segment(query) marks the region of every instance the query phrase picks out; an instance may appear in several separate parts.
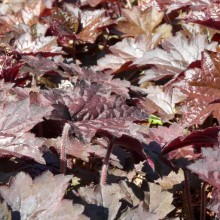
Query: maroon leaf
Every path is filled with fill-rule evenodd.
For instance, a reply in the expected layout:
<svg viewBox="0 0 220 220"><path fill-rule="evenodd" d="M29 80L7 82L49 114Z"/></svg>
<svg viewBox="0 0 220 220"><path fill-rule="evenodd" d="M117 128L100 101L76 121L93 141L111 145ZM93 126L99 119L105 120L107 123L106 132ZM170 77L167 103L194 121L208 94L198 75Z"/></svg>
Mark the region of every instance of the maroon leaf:
<svg viewBox="0 0 220 220"><path fill-rule="evenodd" d="M190 134L186 136L179 137L173 140L164 146L162 153L165 154L166 154L174 150L187 146L191 145L200 147L207 146L207 147L214 146L217 142L218 144L218 134L220 130L220 127L211 127L206 129L198 131L195 131Z"/></svg>
<svg viewBox="0 0 220 220"><path fill-rule="evenodd" d="M132 116L129 120L129 118L120 118L115 118L91 120L86 120L78 122L76 122L72 125L74 130L74 132L77 136L79 138L83 141L87 143L91 141L92 137L94 137L98 129L99 130L104 130L110 132L113 136L117 137L121 137L124 134L130 135L134 137L138 136L138 132L139 126L134 124L132 121Z"/></svg>
<svg viewBox="0 0 220 220"><path fill-rule="evenodd" d="M64 194L69 182L72 177L70 174L69 176L59 175L54 176L48 171L33 180L32 180L30 176L22 172L17 175L11 179L9 186L0 186L0 193L3 198L11 208L14 212L15 211L19 212L21 219L27 219L32 218L41 219L46 217L48 219L62 219L63 217L66 219L79 218L83 210L83 206L78 204L71 205L73 203L69 200L62 200Z"/></svg>
<svg viewBox="0 0 220 220"><path fill-rule="evenodd" d="M149 165L152 169L153 170L155 170L155 165L153 161L145 152L143 146L141 142L142 139L143 141L143 138L140 133L136 133L135 135L131 132L130 136L126 135L122 135L119 139L115 141L115 145L117 146L117 145L122 147L126 149L131 152L134 152L142 158L147 161Z"/></svg>
<svg viewBox="0 0 220 220"><path fill-rule="evenodd" d="M144 8L155 7L157 10L166 11L167 14L170 14L175 11L187 8L191 6L191 10L192 9L199 7L208 7L216 2L218 2L218 0L204 0L206 1L200 0L196 1L184 0L185 1L179 0L150 0L146 1L140 0L140 4L141 8Z"/></svg>
<svg viewBox="0 0 220 220"><path fill-rule="evenodd" d="M111 87L109 88L104 87L99 84L95 83L91 83L84 81L80 81L75 88L71 89L67 92L58 93L60 94L61 104L63 101L69 109L73 121L72 125L74 129L74 131L78 138L80 138L86 142L90 142L91 138L95 136L97 130L101 129L109 131L113 134L119 137L123 134L132 133L132 131L135 136L135 131L138 125L133 124L133 121L146 120L147 116L145 113L134 106L130 106L126 103L126 99L121 97L117 95L111 95ZM53 97L54 101L57 101L58 97Z"/></svg>
<svg viewBox="0 0 220 220"><path fill-rule="evenodd" d="M213 101L219 98L219 79L220 59L219 54L212 54L211 56L206 53L203 53L201 64L201 68L188 69L185 73L187 83L186 86L181 86L181 90L184 94L188 96L184 103L185 104L181 111L184 117L184 124L188 125L195 124L202 124L207 117L212 114L216 118L219 120L220 116L219 115L219 103L213 104L209 104Z"/></svg>
<svg viewBox="0 0 220 220"><path fill-rule="evenodd" d="M217 29L215 30L220 30L220 24L219 26L220 20L219 16L220 10L219 11L220 5L220 3L216 3L211 3L206 5L202 5L197 7L192 8L188 15L187 15L182 18L188 22L192 22L204 25L210 28Z"/></svg>
<svg viewBox="0 0 220 220"><path fill-rule="evenodd" d="M4 56L0 56L0 62L2 66L0 74L0 79L2 79L6 82L16 83L14 84L17 86L23 86L27 85L28 80L31 78L28 73L24 72L22 74L21 69L24 64L24 62L18 62L12 57Z"/></svg>
<svg viewBox="0 0 220 220"><path fill-rule="evenodd" d="M65 7L66 10L57 7L52 10L51 9L51 14L45 18L44 18L47 23L49 23L50 26L48 32L51 34L59 37L62 36L71 37L69 36L75 37L75 33L78 31L79 25L79 20L75 14L76 14L76 11L71 11L71 9L69 10L70 4L68 8L68 6Z"/></svg>

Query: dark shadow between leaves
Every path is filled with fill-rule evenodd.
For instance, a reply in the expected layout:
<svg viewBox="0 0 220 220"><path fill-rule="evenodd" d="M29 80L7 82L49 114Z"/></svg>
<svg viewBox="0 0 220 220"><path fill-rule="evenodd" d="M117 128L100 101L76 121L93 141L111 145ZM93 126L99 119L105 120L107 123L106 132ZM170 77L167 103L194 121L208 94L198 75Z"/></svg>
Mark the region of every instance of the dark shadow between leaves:
<svg viewBox="0 0 220 220"><path fill-rule="evenodd" d="M12 219L15 220L21 220L20 212L18 211L13 211L12 214Z"/></svg>
<svg viewBox="0 0 220 220"><path fill-rule="evenodd" d="M84 203L85 207L84 214L90 217L90 220L108 220L109 213L108 208L102 207L103 206L99 206L92 204L87 204L85 205Z"/></svg>
<svg viewBox="0 0 220 220"><path fill-rule="evenodd" d="M31 129L31 132L35 134L37 138L38 137L53 138L60 136L61 136L65 122L58 120L46 120L44 121L39 123Z"/></svg>

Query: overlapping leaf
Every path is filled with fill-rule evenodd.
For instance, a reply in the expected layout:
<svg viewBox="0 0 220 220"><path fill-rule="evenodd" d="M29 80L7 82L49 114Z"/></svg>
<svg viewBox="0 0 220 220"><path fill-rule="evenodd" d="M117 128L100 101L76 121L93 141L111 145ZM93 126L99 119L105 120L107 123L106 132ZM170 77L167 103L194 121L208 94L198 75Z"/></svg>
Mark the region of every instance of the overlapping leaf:
<svg viewBox="0 0 220 220"><path fill-rule="evenodd" d="M155 111L150 113L159 113L159 117L160 116L166 121L173 118L176 113L178 112L176 107L177 103L179 103L186 99L187 96L182 92L181 92L179 88L164 88L164 89L158 86L156 87L154 86L147 88L146 91L148 93L147 98L146 100L142 100L141 103L141 104L146 106L146 108L147 108L149 100L155 104L156 106L157 107L153 107L154 110Z"/></svg>
<svg viewBox="0 0 220 220"><path fill-rule="evenodd" d="M27 32L22 35L15 41L14 45L16 50L17 50L22 54L33 54L40 53L57 54L64 53L61 49L61 47L58 47L57 42L57 38L52 36L48 36L46 37L42 35L37 36L36 39L33 40L33 36L29 33Z"/></svg>
<svg viewBox="0 0 220 220"><path fill-rule="evenodd" d="M218 0L200 0L196 1L184 0L177 1L179 0L149 0L147 1L141 0L140 3L141 8L145 8L154 7L158 10L166 11L167 14L169 14L177 10L181 10L181 8L183 8L191 6L192 10L195 6L198 7L208 7L216 2L218 2Z"/></svg>
<svg viewBox="0 0 220 220"><path fill-rule="evenodd" d="M0 157L12 157L12 156L20 158L24 158L33 159L38 162L43 164L46 162L45 161L42 156L40 149L44 143L43 139L36 138L33 134L28 133L22 134L18 134L16 135L0 133Z"/></svg>
<svg viewBox="0 0 220 220"><path fill-rule="evenodd" d="M163 42L162 45L163 49L158 48L145 52L142 58L136 60L134 63L139 66L150 65L148 64L154 65L154 68L145 71L145 76L141 80L141 82L148 80L158 79L169 76L174 76L180 73L184 70L193 62L201 59L201 53L205 50L211 50L215 51L217 44L213 42L209 44L206 35L197 35L192 37L188 40L184 35L179 32L176 36L173 36Z"/></svg>
<svg viewBox="0 0 220 220"><path fill-rule="evenodd" d="M210 28L211 28L215 29L219 31L220 30L220 26L219 24L220 20L219 16L220 10L220 3L218 2L214 2L207 5L203 5L195 7L193 9L188 15L183 17L188 22L192 22L204 25Z"/></svg>
<svg viewBox="0 0 220 220"><path fill-rule="evenodd" d="M60 160L60 172L65 172L65 164L68 168L68 173L74 173L70 190L66 191L67 183L73 177L61 175L53 176L49 171L33 180L22 172L12 179L9 185L0 187L0 214L0 218L41 219L88 219L112 219L154 219L177 218L181 215L188 217L186 209L180 208L186 205L180 192L176 193L173 185L182 181L183 173L179 176L171 172L169 176L164 176L168 169L164 164L175 158L174 164L186 168L185 161L192 163L188 168L189 172L197 173L200 179L212 185L212 199L207 208L219 215L219 180L218 176L219 136L219 62L219 10L219 0L198 0L194 1L182 0L151 0L125 1L105 0L53 1L5 0L0 2L0 163L0 182L6 176L25 170L33 177L47 169L57 172ZM188 180L190 187L194 187L192 199L199 198L197 181ZM174 202L171 193L162 190L160 186L147 183L156 181L164 188L170 188L175 195ZM159 116L159 126L147 117L150 113ZM200 210L198 202L191 201L197 206L191 211ZM101 169L101 186L92 187L98 183ZM158 155L162 149L168 160ZM201 218L205 219L205 211L201 210ZM65 194L71 201L61 199ZM74 200L80 201L81 205L75 204ZM172 212L173 208L172 203L177 209ZM101 168L103 161L105 170ZM158 179L159 174L163 180Z"/></svg>
<svg viewBox="0 0 220 220"><path fill-rule="evenodd" d="M113 78L113 76L112 75L101 73L103 72L93 71L92 69L88 68L81 68L77 65L73 64L69 65L66 65L62 63L63 64L59 64L65 71L70 73L72 75L76 75L79 80L84 80L89 81L94 83L95 82L100 84L107 88L111 88L111 91L116 94L122 96L126 98L129 98L129 89L128 89L131 85L132 84L128 81L124 79L122 80L118 78Z"/></svg>
<svg viewBox="0 0 220 220"><path fill-rule="evenodd" d="M72 124L75 134L83 140L89 142L94 135L95 137L96 131L100 129L110 131L110 133L119 137L123 134L135 135L135 133L138 129L138 125L133 124L133 121L146 120L147 116L145 113L134 106L130 106L126 103L126 99L121 97L117 95L111 95L111 87L104 87L101 85L96 83L92 83L84 81L80 81L75 88L70 89L68 92L58 91L57 95L48 93L48 95L45 94L47 98L52 100L56 103L60 96L60 103L64 103L68 108L73 121Z"/></svg>
<svg viewBox="0 0 220 220"><path fill-rule="evenodd" d="M203 123L206 118L211 114L219 120L219 103L210 104L213 100L219 99L219 67L220 61L218 53L211 55L204 53L202 59L201 68L188 69L185 73L186 77L185 77L188 82L187 85L182 87L181 90L184 94L188 96L182 109L183 117L184 115L185 124L195 124L195 123L199 124Z"/></svg>
<svg viewBox="0 0 220 220"><path fill-rule="evenodd" d="M68 176L60 175L53 176L49 171L32 180L29 175L22 172L16 176L12 178L9 186L0 186L0 193L1 195L14 212L18 212L21 219L41 219L46 217L48 219L61 219L65 216L65 219L79 218L82 213L84 209L82 205L76 204L72 205L72 202L68 200L62 200L64 194L69 182L72 177L71 175Z"/></svg>
<svg viewBox="0 0 220 220"><path fill-rule="evenodd" d="M2 79L6 82L16 83L14 84L17 86L23 86L27 84L28 80L30 80L30 77L28 73L27 72L23 73L21 73L21 69L24 63L22 62L18 62L14 59L11 57L5 56L1 56L0 58L0 62L2 66L2 68L0 74L0 79Z"/></svg>
<svg viewBox="0 0 220 220"><path fill-rule="evenodd" d="M218 143L218 134L220 130L220 128L218 127L212 127L199 131L195 131L190 134L185 136L179 137L169 142L163 149L163 154L165 154L170 152L173 150L179 149L179 148L191 145L200 147L205 146L209 146L207 147L213 146Z"/></svg>
<svg viewBox="0 0 220 220"><path fill-rule="evenodd" d="M1 10L0 17L0 33L3 34L6 32L19 30L18 25L19 24L26 24L30 26L37 23L40 15L46 8L50 8L52 5L52 1L47 1L47 5L43 0L37 1L38 0L34 1L16 1L18 2L12 1L7 1L7 4L1 3L0 6L0 12Z"/></svg>
<svg viewBox="0 0 220 220"><path fill-rule="evenodd" d="M80 188L79 193L88 203L97 205L102 206L108 210L103 209L101 213L102 214L102 218L107 217L110 219L114 219L116 215L124 200L128 202L132 208L132 209L129 208L121 213L120 219L128 219L148 217L152 219L160 219L164 217L174 209L173 205L171 204L173 199L171 193L165 191L161 191L161 187L155 184L150 184L150 189L148 195L144 199L144 195L139 191L134 192L135 189L129 184L123 181L119 185L115 184L104 186L99 186L94 189L90 188L84 189L86 188ZM114 200L114 203L110 202Z"/></svg>
<svg viewBox="0 0 220 220"><path fill-rule="evenodd" d="M113 22L108 16L105 16L105 11L103 10L96 10L94 11L83 11L81 14L81 22L83 27L81 31L77 34L77 39L84 42L94 43L96 39L101 33L102 32L101 30L106 27L114 23Z"/></svg>
<svg viewBox="0 0 220 220"><path fill-rule="evenodd" d="M174 123L168 128L169 127L160 126L157 128L150 128L149 133L149 135L151 139L156 141L162 146L171 141L180 136L183 136L184 132L182 127L176 123Z"/></svg>
<svg viewBox="0 0 220 220"><path fill-rule="evenodd" d="M193 163L188 166L189 169L198 175L199 175L200 179L201 179L205 181L218 188L220 187L219 170L219 156L220 152L219 147L216 147L212 148L202 148L202 158L197 160Z"/></svg>
<svg viewBox="0 0 220 220"><path fill-rule="evenodd" d="M40 56L34 57L36 56L22 56L22 60L26 62L26 64L30 67L32 71L31 71L34 75L39 76L40 76L46 73L53 73L57 71L58 71L56 63L46 58Z"/></svg>
<svg viewBox="0 0 220 220"><path fill-rule="evenodd" d="M109 73L115 73L134 67L131 67L133 62L137 59L143 57L144 52L148 50L153 49L158 44L160 39L160 35L158 34L153 35L149 34L145 34L147 35L140 35L134 39L130 37L126 38L112 46L108 49L111 51L111 54L108 54L101 58L97 61L97 65L93 69L101 71L110 69L113 70Z"/></svg>
<svg viewBox="0 0 220 220"><path fill-rule="evenodd" d="M121 21L117 24L116 28L126 36L132 36L136 37L142 34L149 34L157 32L157 28L160 28L160 34L165 38L169 36L171 31L171 27L165 24L164 24L160 27L158 27L159 25L162 21L164 13L163 12L159 12L158 10L154 8L150 8L143 11L142 11L137 7L133 7L131 10L127 9L123 9L123 15L124 15L126 19L125 21Z"/></svg>
<svg viewBox="0 0 220 220"><path fill-rule="evenodd" d="M43 117L45 117L49 116L52 110L51 106L46 108L41 106L39 105L41 104L32 104L29 97L22 100L20 100L13 102L1 102L0 105L1 110L0 127L0 131L1 133L10 134L14 134L18 132L26 132L30 130L33 126L43 120Z"/></svg>

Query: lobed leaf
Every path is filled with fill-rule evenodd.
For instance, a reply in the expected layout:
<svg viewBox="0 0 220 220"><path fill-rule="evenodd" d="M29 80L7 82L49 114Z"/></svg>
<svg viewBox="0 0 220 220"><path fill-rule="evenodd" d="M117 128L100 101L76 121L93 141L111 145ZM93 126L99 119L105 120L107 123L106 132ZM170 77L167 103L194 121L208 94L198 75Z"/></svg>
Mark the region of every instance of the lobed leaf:
<svg viewBox="0 0 220 220"><path fill-rule="evenodd" d="M61 219L64 215L66 219L79 218L79 217L83 211L83 206L76 204L72 205L72 202L68 200L62 200L64 194L69 182L72 177L71 175L65 176L61 174L54 176L48 171L33 180L32 181L31 177L23 172L21 172L11 179L9 186L0 186L0 193L3 198L12 209L12 211L17 211L19 214L21 219L41 219L46 217L48 219Z"/></svg>

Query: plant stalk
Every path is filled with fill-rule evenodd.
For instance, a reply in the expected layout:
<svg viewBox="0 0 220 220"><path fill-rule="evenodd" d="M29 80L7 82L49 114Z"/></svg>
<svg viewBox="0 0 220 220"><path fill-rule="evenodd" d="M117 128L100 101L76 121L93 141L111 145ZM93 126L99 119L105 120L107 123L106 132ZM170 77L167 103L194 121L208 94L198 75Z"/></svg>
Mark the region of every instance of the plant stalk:
<svg viewBox="0 0 220 220"><path fill-rule="evenodd" d="M206 190L207 183L203 182L201 186L201 199L200 214L200 220L205 220L206 218L206 194L205 190Z"/></svg>
<svg viewBox="0 0 220 220"><path fill-rule="evenodd" d="M100 180L100 184L101 186L106 184L107 174L109 161L110 157L113 147L115 138L114 138L110 140L110 138L108 138L108 142L109 142L107 149L106 155L104 159L104 161L101 172Z"/></svg>
<svg viewBox="0 0 220 220"><path fill-rule="evenodd" d="M189 183L187 172L187 170L184 170L184 178L185 176L184 184L185 186L184 191L186 207L186 219L189 220L194 220L193 212L192 207L191 197Z"/></svg>
<svg viewBox="0 0 220 220"><path fill-rule="evenodd" d="M69 132L70 126L67 122L64 126L62 134L62 136L60 150L60 173L65 174L66 168L66 160L67 162L66 155L66 147L67 141L69 137Z"/></svg>

